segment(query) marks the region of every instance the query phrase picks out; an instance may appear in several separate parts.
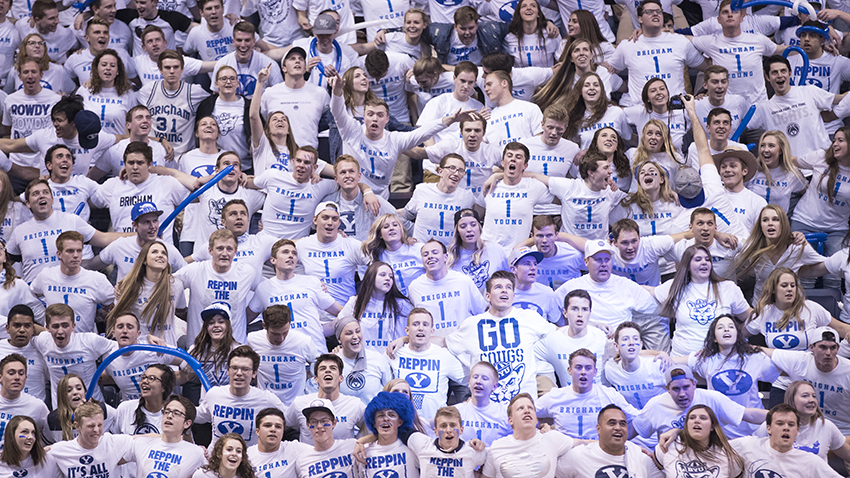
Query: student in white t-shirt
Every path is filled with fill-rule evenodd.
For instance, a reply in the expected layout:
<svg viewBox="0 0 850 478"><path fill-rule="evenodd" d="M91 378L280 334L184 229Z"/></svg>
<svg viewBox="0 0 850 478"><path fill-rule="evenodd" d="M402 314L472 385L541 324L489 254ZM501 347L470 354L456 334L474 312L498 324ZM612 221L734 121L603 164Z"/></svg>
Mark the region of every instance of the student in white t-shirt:
<svg viewBox="0 0 850 478"><path fill-rule="evenodd" d="M105 275L81 268L84 239L83 235L76 231L65 231L60 234L55 241L60 264L43 270L37 275L30 286L34 295L46 304L63 303L72 307L75 312L75 323L78 333L96 332L95 315L99 305L107 312L111 310L114 300L114 288Z"/></svg>
<svg viewBox="0 0 850 478"><path fill-rule="evenodd" d="M644 454L639 446L627 442L628 432L627 416L621 408L613 404L609 404L599 410L596 426L599 441L585 445L572 448L569 452L558 459L556 475L563 478L580 478L594 476L629 476L651 478L663 478L664 474L658 469L650 458Z"/></svg>
<svg viewBox="0 0 850 478"><path fill-rule="evenodd" d="M233 232L227 229L219 229L209 237L209 250L212 260L192 263L181 269L175 275L189 291L187 325L187 336L196 338L202 326L201 312L213 302L226 302L233 312L230 316L234 338L237 342L244 343L247 335L246 309L254 294L255 289L262 279L262 275L248 265L233 261L237 251L238 242Z"/></svg>
<svg viewBox="0 0 850 478"><path fill-rule="evenodd" d="M334 354L322 354L315 360L312 371L315 383L318 387L318 392L299 395L285 410L287 428L297 429L300 433L300 441L305 444L313 445L316 438L314 431L315 426L309 422L309 411L315 401L320 400L332 405L337 423L332 432L334 438L341 440L354 438L360 431L366 429L363 419L365 405L359 398L341 393L340 385L345 378L344 371L344 362L342 358Z"/></svg>
<svg viewBox="0 0 850 478"><path fill-rule="evenodd" d="M500 244L482 239L482 228L483 222L474 208L466 208L455 213L455 225L454 240L449 249L449 258L448 266L453 270L461 273L471 278L480 292L484 293L486 280L497 270L510 270L507 258L506 249Z"/></svg>
<svg viewBox="0 0 850 478"><path fill-rule="evenodd" d="M188 80L195 75L212 72L216 64L216 61L204 61L181 55L175 51L168 49L169 44L166 40L164 31L156 25L147 25L141 33L142 51L134 51L133 61L139 78L143 85L149 85L165 77L164 71L159 66L163 59L162 55L169 51L168 56L172 59L182 58L181 67L177 75L178 84L175 86L181 86L178 81L182 78ZM146 104L147 102L140 99L139 103ZM178 88L171 87L172 92Z"/></svg>
<svg viewBox="0 0 850 478"><path fill-rule="evenodd" d="M275 66L266 78L260 79L259 72L274 62L272 59L255 49L257 34L253 24L244 20L235 24L232 28L232 37L233 51L216 60L213 75L217 77L218 70L225 66L229 66L237 72L236 94L240 95L248 99L252 98L257 84L262 82L265 87L270 87L283 81L280 70Z"/></svg>
<svg viewBox="0 0 850 478"><path fill-rule="evenodd" d="M404 394L389 392L381 392L365 407L364 420L375 441L365 449L365 464L358 462L356 467L362 476L370 477L401 476L412 478L419 476L419 468L425 463L421 458L417 460L415 453L406 445L415 429L415 414L412 402ZM425 438L430 443L430 437Z"/></svg>
<svg viewBox="0 0 850 478"><path fill-rule="evenodd" d="M390 362L384 351L385 346L380 353L366 347L363 338L364 334L359 320L350 315L341 317L334 321L334 332L337 339L340 343L340 350L335 353L343 360L344 379L340 386L340 392L346 395L358 397L364 404L368 404L393 378Z"/></svg>
<svg viewBox="0 0 850 478"><path fill-rule="evenodd" d="M480 361L470 368L468 385L471 392L470 398L466 401L455 405L456 409L461 413L462 423L461 437L466 441L477 439L482 440L488 447L497 439L510 435L512 431L506 415L507 406L491 399L492 392L498 387L499 375L494 365L487 361Z"/></svg>
<svg viewBox="0 0 850 478"><path fill-rule="evenodd" d="M741 456L745 462L744 471L744 478L755 478L765 476L814 476L832 478L837 478L841 476L825 462L812 454L793 448L799 429L799 414L791 405L780 404L770 410L766 418L768 438L759 438L751 436L736 439L730 443Z"/></svg>
<svg viewBox="0 0 850 478"><path fill-rule="evenodd" d="M523 144L512 140L504 147L501 165L504 175L493 175L488 182L496 184L491 188L484 187L485 196L477 201L479 206L483 206L486 210L482 239L497 243L507 250L529 236L534 208L539 205L549 204L554 201L554 195L547 189L549 177L532 173L539 181L524 176L529 160L529 149Z"/></svg>
<svg viewBox="0 0 850 478"><path fill-rule="evenodd" d="M10 419L4 431L4 447L5 455L0 462L0 473L9 476L21 475L39 478L50 476L54 476L54 472L47 457L46 452L39 436L40 429L32 418L26 415L16 415Z"/></svg>
<svg viewBox="0 0 850 478"><path fill-rule="evenodd" d="M117 343L93 333L75 333L75 312L71 307L62 303L50 304L45 311L45 322L49 334L40 334L32 339L32 343L37 352L44 357L50 377L51 390L57 390L60 379L69 373L77 373L86 384L90 384L97 366L96 359L105 357L118 349ZM95 387L93 394L94 399L103 398L99 387ZM56 407L57 397L53 393L53 406Z"/></svg>
<svg viewBox="0 0 850 478"><path fill-rule="evenodd" d="M244 439L246 443L256 444L257 440L254 418L256 413L268 407L284 408L284 404L270 391L251 386L252 381L256 379L260 363L260 356L249 346L244 345L234 348L228 356L228 373L230 384L211 388L201 399L200 406L198 410L197 423L212 423L213 443L229 432L235 432Z"/></svg>
<svg viewBox="0 0 850 478"><path fill-rule="evenodd" d="M453 219L456 212L473 206L474 200L472 192L459 186L467 171L465 161L461 155L450 153L441 159L440 164L436 170L440 177L438 183L424 183L417 185L411 198L404 207L402 217L407 220L414 222L413 237L420 242L425 242L431 238L435 238L447 246L453 242L455 225Z"/></svg>
<svg viewBox="0 0 850 478"><path fill-rule="evenodd" d="M512 94L513 82L509 73L497 69L484 77L484 91L493 106L491 111L485 138L493 147L502 148L509 143L534 136L542 131L542 113L537 105L526 101L515 99Z"/></svg>
<svg viewBox="0 0 850 478"><path fill-rule="evenodd" d="M563 388L572 385L572 377L569 371L569 358L573 352L579 349L587 349L596 357L597 363L601 364L593 380L595 384L600 383L605 364L608 359L606 352L608 340L605 332L594 326L588 326L591 312L592 300L587 291L577 289L569 292L564 300L564 310L563 315L567 325L546 336L535 345L535 356L538 361L538 388L544 390L555 388L556 378Z"/></svg>
<svg viewBox="0 0 850 478"><path fill-rule="evenodd" d="M555 326L533 311L513 308L515 280L514 274L503 271L496 271L487 282L487 292L485 296L489 304L488 312L465 319L455 331L444 339L447 349L456 356L469 356L473 361L487 360L494 364L499 372L499 387L493 392L492 400L507 404L513 396L521 392L536 392L537 362L534 356L534 345L547 334L555 330Z"/></svg>
<svg viewBox="0 0 850 478"><path fill-rule="evenodd" d="M538 416L552 418L556 429L573 438L598 439L597 430L593 425L593 419L597 410L613 403L622 408L630 423L641 413L632 406L614 389L603 385L593 384L597 373L596 358L593 353L586 349L581 348L568 355L569 368L567 370L572 379L571 385L552 390L541 397L537 402Z"/></svg>
<svg viewBox="0 0 850 478"><path fill-rule="evenodd" d="M711 65L704 72L704 87L707 91L706 96L695 101L695 108L698 117L703 127L707 128L708 123L707 118L709 112L715 108L723 108L729 111L732 119L731 126L731 132L737 131L741 120L749 107L745 98L728 92L729 82L729 70L719 65Z"/></svg>
<svg viewBox="0 0 850 478"><path fill-rule="evenodd" d="M478 100L472 97L478 76L478 67L470 61L463 61L455 65L453 72L453 91L435 96L425 104L416 122L418 126L424 125L460 109L465 110L480 110L483 106ZM435 134L433 138L434 143L438 143L444 140L456 139L460 136L461 130L457 125L453 124L444 130Z"/></svg>
<svg viewBox="0 0 850 478"><path fill-rule="evenodd" d="M3 413L0 417L0 428L4 429L10 425L10 421L15 415L22 415L34 419L40 430L46 429L47 423L48 409L43 401L24 392L28 378L27 358L17 353L12 353L0 360L0 404L3 408Z"/></svg>
<svg viewBox="0 0 850 478"><path fill-rule="evenodd" d="M535 249L543 254L543 259L538 263L536 281L554 290L561 286L563 282L581 276L581 271L586 269L583 254L569 245L556 241L558 233L556 225L551 216L541 215L533 218L531 240ZM531 245L527 240L523 244Z"/></svg>
<svg viewBox="0 0 850 478"><path fill-rule="evenodd" d="M24 385L23 392L42 401L46 400L46 385L49 381L46 365L43 359L39 357L32 343L35 326L34 314L32 309L24 304L16 304L7 313L7 321L5 325L5 332L9 335L8 339L0 340L0 355L5 356L13 354L18 354L26 357L26 369L27 381Z"/></svg>
<svg viewBox="0 0 850 478"><path fill-rule="evenodd" d="M248 457L255 474L267 478L295 478L295 460L297 456L295 450L299 447L295 442L283 441L284 427L285 420L283 411L275 408L267 408L260 411L256 416L255 420L258 443L248 448Z"/></svg>
<svg viewBox="0 0 850 478"><path fill-rule="evenodd" d="M149 366L160 365L179 365L181 360L171 355L145 350L138 350L122 354L110 362L106 369L106 375L110 377L120 391L121 405L130 401L151 396L151 386L160 386L156 382L163 383L149 377L147 385L142 384L144 377ZM112 335L120 348L132 345L138 344L141 331L140 321L136 315L123 309L118 309L116 314L111 314L107 318L107 332ZM162 407L162 403L156 398L157 402L152 403L148 400L148 409L154 413L158 412ZM157 373L151 368L152 374L160 379L165 372L164 368ZM148 343L154 343L161 344L158 340L152 338ZM168 386L166 391L170 394L172 386ZM174 383L174 378L172 374L169 379ZM168 369L167 375L171 374L172 370Z"/></svg>
<svg viewBox="0 0 850 478"><path fill-rule="evenodd" d="M353 454L356 442L355 438L336 438L334 432L339 423L335 406L328 398L312 398L302 412L300 408L298 414L304 416L299 418L308 429L312 438L311 442L302 441L296 450L297 454L295 465L297 476L302 477L308 477L327 472L324 476L353 476Z"/></svg>
<svg viewBox="0 0 850 478"><path fill-rule="evenodd" d="M757 154L760 165L759 169L746 186L750 190L765 199L768 204L775 204L779 206L785 211L790 211L791 195L804 192L808 186L808 183L799 169L793 162L787 138L784 133L777 131L763 133L759 140Z"/></svg>
<svg viewBox="0 0 850 478"><path fill-rule="evenodd" d="M130 435L103 433L104 412L98 400L90 400L76 407L73 416L74 425L79 435L74 440L61 441L51 446L49 456L53 473L64 478L74 478L81 475L83 470L90 471L92 467L105 476L118 476L118 465L134 458L128 453L132 448L133 439Z"/></svg>
<svg viewBox="0 0 850 478"><path fill-rule="evenodd" d="M515 290L514 307L533 310L550 322L560 325L564 324L562 313L563 305L559 301L553 290L545 285L537 281L538 264L544 258L542 253L526 247L512 250L510 261L511 265L511 272L515 274L517 279L517 285Z"/></svg>
<svg viewBox="0 0 850 478"><path fill-rule="evenodd" d="M378 99L386 102L391 116L402 123L411 123L409 109L410 105L405 87L407 83L406 73L414 68L414 61L409 56L397 53L387 53L379 49L370 52L361 59L357 59L359 64L367 74L370 89Z"/></svg>
<svg viewBox="0 0 850 478"><path fill-rule="evenodd" d="M409 315L405 329L409 343L395 351L395 356L391 363L393 373L396 377L405 379L411 386L411 398L419 415L423 417L433 417L438 409L445 406L449 387L449 379L462 383L464 376L463 367L456 357L442 346L430 343L434 330L434 318L425 308L414 308Z"/></svg>
<svg viewBox="0 0 850 478"><path fill-rule="evenodd" d="M482 469L482 475L486 478L508 478L516 476L533 476L543 478L555 478L557 460L575 446L586 441L571 438L554 429L544 434L537 429L538 421L534 400L530 394L524 392L512 397L507 408L509 422L513 430L513 434L497 440L489 447L487 460Z"/></svg>
<svg viewBox="0 0 850 478"><path fill-rule="evenodd" d="M214 478L224 476L231 476L235 478L243 478L251 476L252 472L251 465L247 453L249 446L242 436L235 432L226 433L210 444L209 462L194 472L191 478Z"/></svg>
<svg viewBox="0 0 850 478"><path fill-rule="evenodd" d="M183 439L185 433L189 431L196 417L196 408L189 399L176 395L171 395L164 401L160 428L161 436L144 436L134 438L128 454L136 464L135 471L135 477L147 477L152 473L159 472L164 474L164 478L190 478L194 472L204 464L205 460L203 448Z"/></svg>
<svg viewBox="0 0 850 478"><path fill-rule="evenodd" d="M278 304L266 308L262 313L263 330L258 330L248 334L247 343L260 357L260 364L257 377L257 384L260 389L270 391L285 404L291 403L294 398L303 392L307 376L306 371L318 355L314 342L307 334L291 329L293 315L287 306Z"/></svg>
<svg viewBox="0 0 850 478"><path fill-rule="evenodd" d="M232 37L233 27L229 21L225 21L224 0L203 0L197 4L204 21L200 28L192 28L187 35L183 48L184 53L191 55L197 53L202 61L216 61L235 50Z"/></svg>
<svg viewBox="0 0 850 478"><path fill-rule="evenodd" d="M150 433L160 433L161 413L164 402L172 393L176 380L175 374L168 365L158 364L152 364L146 368L142 367L143 371L139 379L140 387L140 398L121 401L117 409L116 421L113 427L115 432L127 435L140 435Z"/></svg>
<svg viewBox="0 0 850 478"><path fill-rule="evenodd" d="M641 355L642 345L640 326L634 322L628 321L620 324L614 332L614 342L619 356L619 360L615 357L609 359L605 366L602 378L602 383L620 392L629 404L641 410L651 398L666 392L664 377L664 366L662 362Z"/></svg>

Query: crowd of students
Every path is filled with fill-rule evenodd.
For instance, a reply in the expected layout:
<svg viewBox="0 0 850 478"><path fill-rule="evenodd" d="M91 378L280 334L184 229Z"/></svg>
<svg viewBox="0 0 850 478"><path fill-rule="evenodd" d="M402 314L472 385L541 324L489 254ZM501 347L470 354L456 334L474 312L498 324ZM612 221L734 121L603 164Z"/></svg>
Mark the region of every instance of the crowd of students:
<svg viewBox="0 0 850 478"><path fill-rule="evenodd" d="M676 29L671 2L558 1L258 0L27 2L0 1L0 313L7 317L0 337L0 478L43 478L534 477L842 477L850 460L850 296L840 292L850 275L850 129L841 122L850 112L842 84L850 79L850 12L802 2L800 12L771 7L735 11L730 0L684 2L689 27ZM844 309L806 299L817 286Z"/></svg>

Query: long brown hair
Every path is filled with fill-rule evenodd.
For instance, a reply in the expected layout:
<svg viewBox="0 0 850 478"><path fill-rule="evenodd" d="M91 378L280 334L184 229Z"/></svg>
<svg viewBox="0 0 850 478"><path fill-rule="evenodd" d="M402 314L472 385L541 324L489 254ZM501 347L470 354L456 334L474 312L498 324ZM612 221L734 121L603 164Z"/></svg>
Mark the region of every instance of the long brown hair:
<svg viewBox="0 0 850 478"><path fill-rule="evenodd" d="M588 154L595 153L605 155L599 150L598 143L599 137L602 131L609 130L615 133L617 137L617 147L613 154L612 161L619 178L623 178L631 176L630 162L625 152L625 142L620 134L613 127L603 127L596 131L588 148Z"/></svg>
<svg viewBox="0 0 850 478"><path fill-rule="evenodd" d="M46 461L46 452L42 444L41 439L40 431L33 418L23 415L15 415L6 425L4 432L4 446L2 452L0 452L0 462L16 467L20 467L22 462L26 459L25 453L18 446L15 433L19 425L23 422L28 422L33 426L35 434L35 439L29 455L32 459L34 466L40 466Z"/></svg>
<svg viewBox="0 0 850 478"><path fill-rule="evenodd" d="M90 90L91 94L99 94L102 90L103 86L103 82L99 74L99 64L102 58L108 55L116 58L117 68L117 72L114 83L114 86L118 95L121 96L132 90L132 86L128 78L123 61L114 49L106 49L95 57L92 63Z"/></svg>
<svg viewBox="0 0 850 478"><path fill-rule="evenodd" d="M826 191L830 204L833 200L836 192L835 187L837 180L837 176L839 172L839 165L838 160L835 156L832 147L828 147L825 153L825 160L827 167L826 175L828 178ZM850 142L850 127L844 126L836 131L835 136L839 133L843 135L845 142ZM821 188L824 177L822 174L818 182L818 187Z"/></svg>
<svg viewBox="0 0 850 478"><path fill-rule="evenodd" d="M254 471L247 454L247 444L240 434L230 432L220 437L216 442L212 452L210 454L208 464L202 467L203 470L213 472L216 476L220 476L220 468L222 461L223 448L228 440L234 440L239 442L242 447L242 454L241 461L236 471L236 475L240 478L256 478Z"/></svg>
<svg viewBox="0 0 850 478"><path fill-rule="evenodd" d="M563 137L570 140L577 138L581 128L592 126L601 120L607 111L608 107L608 103L604 84L598 74L592 72L588 72L581 75L567 95L565 100L566 108L569 112L567 125ZM585 81L591 77L596 77L600 86L600 96L595 105L587 105L583 97L582 92ZM590 116L585 119L585 113L590 110Z"/></svg>
<svg viewBox="0 0 850 478"><path fill-rule="evenodd" d="M388 332L390 337L395 336L396 330L399 326L402 315L413 307L409 300L398 288L393 273L393 282L390 289L385 295L383 302L383 307L382 314L386 316L392 314L393 322L386 324L385 328ZM375 259L369 266L364 274L356 297L354 309L354 316L359 322L373 296L378 269L383 266L388 267L392 275L392 267L384 262ZM408 304L407 309L401 309L404 303Z"/></svg>
<svg viewBox="0 0 850 478"><path fill-rule="evenodd" d="M626 196L621 202L622 207L628 207L632 204L636 204L642 212L650 216L654 215L654 207L653 202L643 185L638 179L640 170L648 165L654 166L657 170L659 174L660 188L659 199L665 202L675 202L676 198L670 185L670 181L665 170L654 161L644 161L640 166L636 168L635 180L637 181L637 191Z"/></svg>
<svg viewBox="0 0 850 478"><path fill-rule="evenodd" d="M200 362L211 362L214 369L220 369L227 364L227 360L231 350L237 343L232 334L232 326L230 320L225 320L225 334L221 344L218 348L214 348L211 337L208 331L208 326L210 322L215 316L211 316L209 319L204 321L200 331L194 341L194 346L189 353Z"/></svg>
<svg viewBox="0 0 850 478"><path fill-rule="evenodd" d="M535 30L538 37L538 43L549 56L552 55L546 51L546 41L545 36L547 21L537 0L519 0L515 8L515 12L508 27L508 31L516 36L520 50L521 51L524 34L523 25L523 21L519 13L524 1L534 1L538 7L538 14L536 20L536 26ZM518 67L532 65L522 65L522 58Z"/></svg>
<svg viewBox="0 0 850 478"><path fill-rule="evenodd" d="M788 404L796 409L795 400L795 396L799 389L804 386L810 387L815 393L814 387L810 382L799 380L791 383L786 390L784 398L784 403ZM813 416L812 416L808 425L813 425L819 418L822 424L825 420L825 417L818 403L816 405L816 410ZM799 424L803 426L803 423Z"/></svg>
<svg viewBox="0 0 850 478"><path fill-rule="evenodd" d="M84 391L87 391L87 385L80 376L74 373L69 373L62 377L59 382L56 389L57 405L56 411L58 415L63 441L72 440L74 437L74 428L73 423L74 409L72 409L68 396L68 391L71 379L78 379L82 384Z"/></svg>
<svg viewBox="0 0 850 478"><path fill-rule="evenodd" d="M116 286L120 296L115 306L107 317L107 334L112 333L116 318L130 310L139 298L140 291L145 279L147 267L146 261L150 249L155 245L160 245L168 256L168 250L164 243L159 241L154 241L143 246L130 271ZM171 290L173 279L170 264L166 263L166 267L156 284L141 314L140 321L145 321L154 336L159 332L164 335L165 329L171 314L172 305Z"/></svg>
<svg viewBox="0 0 850 478"><path fill-rule="evenodd" d="M363 69L355 66L356 67L350 67L343 75L344 84L343 85L343 96L346 108L353 115L355 106L361 106L354 104L354 75L357 69L363 71ZM377 101L378 99L374 92L369 89L367 89L364 96L364 105L369 103L371 101Z"/></svg>
<svg viewBox="0 0 850 478"><path fill-rule="evenodd" d="M29 33L21 42L21 47L24 53L19 53L16 59L14 69L19 72L25 61L34 60L38 62L41 67L43 73L47 72L50 66L51 60L48 54L48 49L44 37L37 33ZM44 53L41 58L34 57L26 54L26 47L27 43L31 37L36 37L45 43L44 49Z"/></svg>
<svg viewBox="0 0 850 478"><path fill-rule="evenodd" d="M737 468L743 470L744 466L744 461L740 455L732 448L713 410L708 405L694 405L686 412L684 425L681 431L680 440L677 444L676 450L680 455L685 454L688 450L692 450L697 459L704 463L708 463L719 460L722 456L726 457L730 470ZM687 425L691 412L700 409L704 409L710 417L711 423L711 431L709 435L709 443L706 448L689 434Z"/></svg>
<svg viewBox="0 0 850 478"><path fill-rule="evenodd" d="M684 250L672 283L668 297L663 305L661 315L673 319L675 319L678 306L685 293L687 287L692 281L690 269L690 264L697 251L703 251L708 255L708 259L712 266L709 278L711 285L711 292L715 300L719 303L722 299L719 293L718 283L723 280L714 270L712 260L712 256L707 247L695 244L688 247Z"/></svg>
<svg viewBox="0 0 850 478"><path fill-rule="evenodd" d="M754 225L742 251L737 256L732 266L741 277L751 274L758 266L762 258L770 258L775 254L787 250L794 242L789 219L783 209L779 205L769 204L759 212L758 220ZM763 216L767 210L772 210L777 214L780 220L780 235L775 243L771 243L764 234L761 224ZM805 248L801 247L794 261L798 261L802 258ZM766 263L760 267L767 267Z"/></svg>
<svg viewBox="0 0 850 478"><path fill-rule="evenodd" d="M777 329L781 330L788 326L792 319L796 320L801 329L805 329L805 323L801 316L803 310L807 309L805 292L796 273L788 267L778 267L772 271L763 285L761 297L759 297L750 317L749 321L752 321L765 313L765 309L770 305L775 305L776 301L776 289L783 274L789 274L793 276L796 283L796 289L797 293L790 307L782 312L782 317L776 324Z"/></svg>
<svg viewBox="0 0 850 478"><path fill-rule="evenodd" d="M579 44L586 44L590 47L592 55L595 50L591 41L582 38L573 41L565 48L558 61L562 65L557 71L552 78L535 93L532 98L532 102L536 103L543 111L550 105L564 102L567 95L572 90L576 75L576 67L572 60L572 54ZM590 67L591 71L595 71L597 66L596 60L591 59ZM574 13L582 12L582 10L576 10Z"/></svg>
<svg viewBox="0 0 850 478"><path fill-rule="evenodd" d="M289 117L285 112L278 110L269 114L268 119L263 126L263 130L271 148L276 160L280 153L278 146L274 141L269 126L272 117L276 114L281 114L287 119L287 133L285 143L291 161L293 160L298 148L292 129L292 124Z"/></svg>

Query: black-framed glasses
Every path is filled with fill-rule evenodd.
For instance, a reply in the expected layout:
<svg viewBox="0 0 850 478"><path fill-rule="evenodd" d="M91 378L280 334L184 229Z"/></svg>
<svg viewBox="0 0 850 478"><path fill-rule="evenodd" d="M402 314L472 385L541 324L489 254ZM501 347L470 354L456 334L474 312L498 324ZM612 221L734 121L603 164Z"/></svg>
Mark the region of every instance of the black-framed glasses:
<svg viewBox="0 0 850 478"><path fill-rule="evenodd" d="M186 416L185 413L177 410L169 409L163 409L162 414L164 416L174 416L180 418L184 418L184 420Z"/></svg>

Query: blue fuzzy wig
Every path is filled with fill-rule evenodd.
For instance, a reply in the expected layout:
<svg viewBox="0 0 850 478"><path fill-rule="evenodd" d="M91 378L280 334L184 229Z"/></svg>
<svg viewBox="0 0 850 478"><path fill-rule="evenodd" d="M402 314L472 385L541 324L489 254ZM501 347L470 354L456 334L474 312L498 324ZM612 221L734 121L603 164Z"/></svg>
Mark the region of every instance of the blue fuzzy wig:
<svg viewBox="0 0 850 478"><path fill-rule="evenodd" d="M414 418L415 414L413 404L409 398L404 394L396 392L385 392L381 391L375 398L374 397L366 407L364 415L364 420L367 427L373 434L377 435L377 430L375 426L375 416L379 411L391 409L397 413L401 421L398 432L399 436L403 436L411 433L414 429Z"/></svg>

